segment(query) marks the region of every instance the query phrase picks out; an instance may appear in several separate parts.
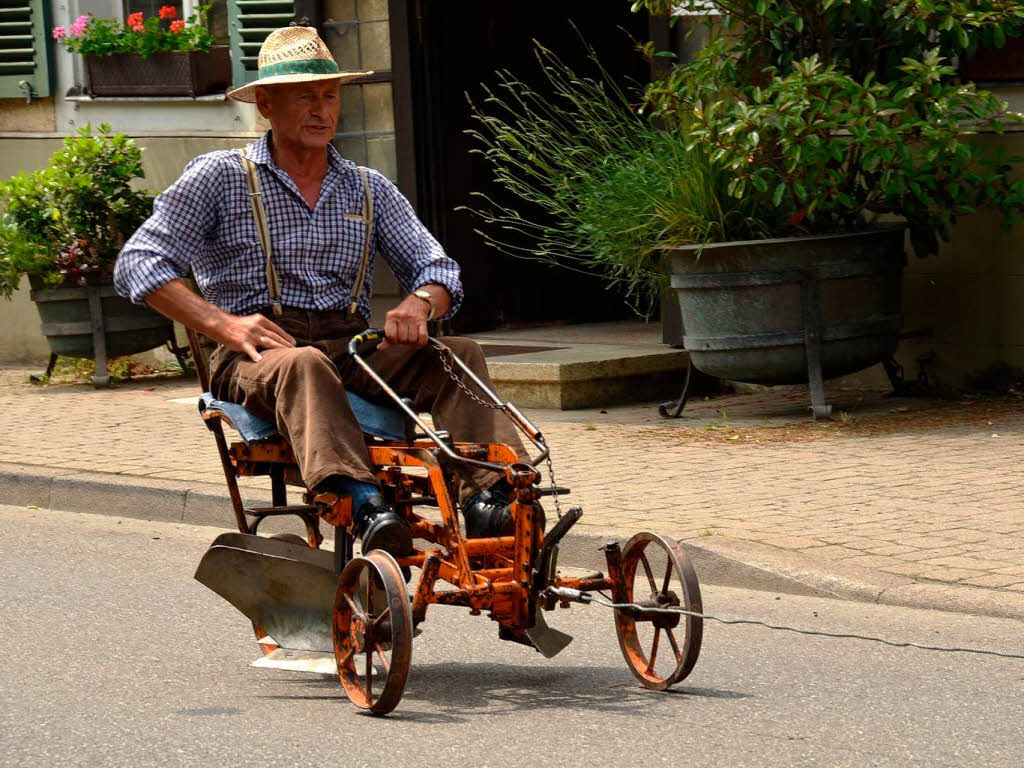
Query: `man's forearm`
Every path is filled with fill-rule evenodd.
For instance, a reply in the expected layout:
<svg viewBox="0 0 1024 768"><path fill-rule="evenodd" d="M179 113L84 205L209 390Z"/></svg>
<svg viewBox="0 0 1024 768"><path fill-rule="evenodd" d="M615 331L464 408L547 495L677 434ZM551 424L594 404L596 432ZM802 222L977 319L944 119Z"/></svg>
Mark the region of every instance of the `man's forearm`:
<svg viewBox="0 0 1024 768"><path fill-rule="evenodd" d="M145 301L154 309L165 316L216 340L220 340L219 330L224 324L226 313L191 290L180 280L174 280L145 296Z"/></svg>

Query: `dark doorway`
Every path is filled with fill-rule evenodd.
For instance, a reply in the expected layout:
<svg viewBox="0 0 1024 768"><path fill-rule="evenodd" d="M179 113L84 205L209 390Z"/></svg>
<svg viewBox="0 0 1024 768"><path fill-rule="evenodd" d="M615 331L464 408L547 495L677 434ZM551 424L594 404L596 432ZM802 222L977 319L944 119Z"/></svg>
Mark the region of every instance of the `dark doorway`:
<svg viewBox="0 0 1024 768"><path fill-rule="evenodd" d="M619 295L606 289L599 279L507 256L486 245L473 230L482 223L457 207L471 203L473 191L496 195L488 166L479 155L470 153L475 143L464 133L472 124L466 93L478 101L483 92L481 83L495 84L494 71L507 68L520 80L540 89L543 77L534 55L533 40L539 41L580 72L588 72L584 42L593 47L604 67L617 78L646 82L650 70L631 43L648 38L647 16L631 13L625 0L518 0L510 4L476 0L391 0L391 14L399 184L413 201L422 219L462 267L466 300L454 323L457 332L485 330L501 326L563 321L588 322L625 318L631 313Z"/></svg>

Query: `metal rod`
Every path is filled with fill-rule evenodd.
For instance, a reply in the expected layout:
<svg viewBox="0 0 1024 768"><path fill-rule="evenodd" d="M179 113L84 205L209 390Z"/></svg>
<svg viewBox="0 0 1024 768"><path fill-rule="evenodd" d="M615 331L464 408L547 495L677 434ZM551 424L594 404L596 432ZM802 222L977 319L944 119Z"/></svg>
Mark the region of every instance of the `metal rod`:
<svg viewBox="0 0 1024 768"><path fill-rule="evenodd" d="M398 406L437 446L450 459L457 462L476 466L497 472L504 472L505 465L468 458L457 453L444 442L419 416L358 353L357 348L361 343L368 341L379 341L385 338L384 330L367 330L352 339L349 344L349 354L382 390L392 398ZM453 359L494 402L517 427L527 435L537 448L541 450L541 454L530 462L533 466L547 458L550 452L540 432L531 422L509 403L502 402L494 392L488 387L456 356L452 355ZM436 338L428 337L428 341L440 350L443 346Z"/></svg>

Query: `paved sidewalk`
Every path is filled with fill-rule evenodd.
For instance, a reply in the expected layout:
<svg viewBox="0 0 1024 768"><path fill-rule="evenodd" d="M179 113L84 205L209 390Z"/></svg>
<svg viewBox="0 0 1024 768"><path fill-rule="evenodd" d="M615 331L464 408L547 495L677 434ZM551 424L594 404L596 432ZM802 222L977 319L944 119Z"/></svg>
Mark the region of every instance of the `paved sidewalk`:
<svg viewBox="0 0 1024 768"><path fill-rule="evenodd" d="M725 396L693 403L682 420L660 420L652 405L574 412L530 411L552 446L558 483L573 488L567 503L584 507L581 533L627 535L644 528L681 538L697 550L715 553L737 569L777 575L815 591L904 603L956 608L973 611L1024 617L1024 508L1020 466L1024 465L1024 402L971 400L948 402L888 398L880 390L840 389L830 392L840 417L832 423L814 423L805 415L806 392L779 389L757 394ZM99 392L88 385L27 385L27 369L0 369L0 462L77 478L116 474L124 487L183 483L205 492L224 493L216 448L190 400L197 392L195 382L184 378L137 381ZM257 495L269 488L264 479L245 479L246 491ZM223 525L231 524L230 508L223 504Z"/></svg>

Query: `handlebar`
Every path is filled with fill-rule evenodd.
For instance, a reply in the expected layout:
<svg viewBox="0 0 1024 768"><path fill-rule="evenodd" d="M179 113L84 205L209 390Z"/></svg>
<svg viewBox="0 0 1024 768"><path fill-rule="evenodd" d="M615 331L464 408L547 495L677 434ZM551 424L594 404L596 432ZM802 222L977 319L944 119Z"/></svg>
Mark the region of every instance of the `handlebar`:
<svg viewBox="0 0 1024 768"><path fill-rule="evenodd" d="M385 329L368 329L352 337L348 346L348 354L393 401L442 451L449 459L497 471L503 471L505 467L489 462L468 458L457 454L431 429L422 420L358 353L358 348L367 342L384 340L386 336ZM547 458L550 452L539 429L534 425L512 403L503 401L460 359L452 353L451 358L462 370L494 403L530 440L542 453L528 463L534 466ZM442 350L446 347L436 338L428 337L428 343Z"/></svg>
<svg viewBox="0 0 1024 768"><path fill-rule="evenodd" d="M348 352L350 356L356 356L358 348L365 343L369 341L380 341L384 339L386 335L384 329L368 329L353 337L350 341L348 347Z"/></svg>

